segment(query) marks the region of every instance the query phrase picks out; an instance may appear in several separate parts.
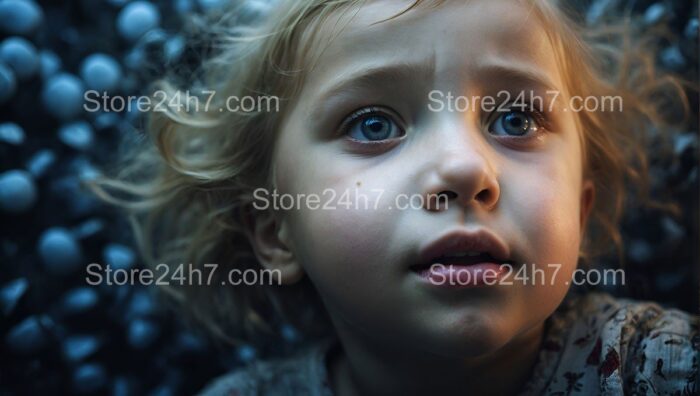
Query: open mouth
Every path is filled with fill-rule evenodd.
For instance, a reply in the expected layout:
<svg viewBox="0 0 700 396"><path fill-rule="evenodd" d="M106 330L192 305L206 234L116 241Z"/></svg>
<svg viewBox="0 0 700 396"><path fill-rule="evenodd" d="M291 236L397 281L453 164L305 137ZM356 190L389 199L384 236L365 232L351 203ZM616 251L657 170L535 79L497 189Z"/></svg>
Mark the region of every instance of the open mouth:
<svg viewBox="0 0 700 396"><path fill-rule="evenodd" d="M414 272L424 277L429 275L431 268L435 268L437 274L444 273L463 272L480 273L486 270L503 272L503 264L510 263L511 252L507 245L495 234L488 230L483 228L475 231L459 228L442 235L421 249L417 259L410 268ZM437 264L441 265L433 267Z"/></svg>
<svg viewBox="0 0 700 396"><path fill-rule="evenodd" d="M495 259L491 254L484 252L465 252L439 256L429 262L414 265L409 268L415 272L421 273L429 270L432 265L436 264L440 264L447 266L466 267L484 263L501 264L509 263L506 261Z"/></svg>

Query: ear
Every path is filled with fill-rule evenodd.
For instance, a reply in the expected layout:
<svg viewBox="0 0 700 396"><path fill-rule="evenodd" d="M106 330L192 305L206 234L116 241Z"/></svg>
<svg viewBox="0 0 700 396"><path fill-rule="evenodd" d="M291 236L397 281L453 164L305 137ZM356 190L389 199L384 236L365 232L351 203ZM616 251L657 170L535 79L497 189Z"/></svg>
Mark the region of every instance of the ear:
<svg viewBox="0 0 700 396"><path fill-rule="evenodd" d="M581 196L580 215L580 219L581 233L583 233L586 227L588 219L594 204L595 196L595 186L592 180L588 179L584 179L582 186Z"/></svg>
<svg viewBox="0 0 700 396"><path fill-rule="evenodd" d="M275 212L271 209L259 210L250 206L242 210L241 215L247 237L260 264L266 269L273 270L280 273L281 284L292 284L298 282L304 275L303 269L298 263L292 250L288 232L287 222L280 218L280 214Z"/></svg>

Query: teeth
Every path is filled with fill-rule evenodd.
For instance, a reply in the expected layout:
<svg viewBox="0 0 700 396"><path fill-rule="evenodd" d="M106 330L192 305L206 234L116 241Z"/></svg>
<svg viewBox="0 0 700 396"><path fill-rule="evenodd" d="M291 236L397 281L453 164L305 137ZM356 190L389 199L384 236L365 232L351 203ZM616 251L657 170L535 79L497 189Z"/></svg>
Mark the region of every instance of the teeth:
<svg viewBox="0 0 700 396"><path fill-rule="evenodd" d="M447 255L444 257L472 257L477 256L483 254L480 252L472 251L468 251L466 252L461 252Z"/></svg>

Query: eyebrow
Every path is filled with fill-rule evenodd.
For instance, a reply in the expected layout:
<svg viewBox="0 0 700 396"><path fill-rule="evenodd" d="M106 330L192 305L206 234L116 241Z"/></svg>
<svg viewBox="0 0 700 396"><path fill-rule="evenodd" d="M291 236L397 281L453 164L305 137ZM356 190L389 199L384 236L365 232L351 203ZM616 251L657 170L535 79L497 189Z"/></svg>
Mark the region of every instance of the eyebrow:
<svg viewBox="0 0 700 396"><path fill-rule="evenodd" d="M477 81L491 80L502 81L510 83L516 83L525 86L538 86L548 90L558 90L557 86L551 78L534 65L516 61L509 61L497 60L488 62L479 62L476 66L474 75L478 77Z"/></svg>
<svg viewBox="0 0 700 396"><path fill-rule="evenodd" d="M433 56L424 61L412 63L402 62L397 63L366 67L359 71L351 74L325 89L318 94L314 113L323 113L333 99L341 97L349 92L368 90L400 84L410 81L419 81L423 84L431 85L435 78L436 68L435 57ZM531 86L544 88L546 90L558 90L557 86L540 68L525 62L510 59L492 58L485 61L476 61L472 80L482 83L495 80L500 84L506 83L527 87Z"/></svg>
<svg viewBox="0 0 700 396"><path fill-rule="evenodd" d="M429 84L434 79L435 73L435 59L432 57L425 61L414 63L409 63L403 62L399 63L367 67L358 72L349 75L327 89L323 89L322 93L318 97L318 102L324 103L351 90L371 89L380 86L384 87L416 80L420 81L425 84Z"/></svg>

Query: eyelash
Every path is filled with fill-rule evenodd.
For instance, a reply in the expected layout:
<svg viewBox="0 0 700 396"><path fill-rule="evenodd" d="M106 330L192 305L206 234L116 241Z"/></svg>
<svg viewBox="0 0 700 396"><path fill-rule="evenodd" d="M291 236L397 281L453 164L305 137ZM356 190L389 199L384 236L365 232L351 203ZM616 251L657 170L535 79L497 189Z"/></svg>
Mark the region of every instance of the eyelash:
<svg viewBox="0 0 700 396"><path fill-rule="evenodd" d="M527 104L524 106L513 106L514 102L507 104L502 104L497 107L497 110L492 112L486 119L486 128L487 130L491 128L492 123L496 121L500 115L508 114L510 112L517 111L533 118L537 125L538 133L535 134L536 136L548 131L551 131L551 123L548 117L543 112L538 110L531 104ZM524 140L534 137L532 136L519 137L517 136L504 137L510 139L520 139ZM506 109L506 111L500 111L500 109ZM519 108L525 108L522 110ZM503 138L501 135L499 138Z"/></svg>
<svg viewBox="0 0 700 396"><path fill-rule="evenodd" d="M354 143L365 145L378 145L385 144L390 141L399 140L395 138L375 141L362 141L349 137L350 128L357 122L363 118L374 115L381 115L390 118L401 129L402 135L401 137L405 136L405 129L400 121L400 117L394 112L389 109L379 106L370 106L356 110L343 120L338 129L341 134ZM517 109L523 106L512 106L512 102L511 105L505 104L498 105L497 109L507 109L507 111L494 111L486 118L486 129L490 131L492 123L496 121L498 116L514 111L518 111L533 118L537 126L537 133L526 136L496 136L500 139L523 140L531 139L544 133L551 130L551 124L547 116L542 112L531 106L526 105L525 111Z"/></svg>
<svg viewBox="0 0 700 396"><path fill-rule="evenodd" d="M380 106L369 106L356 110L343 120L339 127L339 132L349 140L356 143L366 145L372 145L385 144L390 141L397 140L400 138L371 141L362 141L349 137L350 128L357 122L368 116L379 115L387 117L395 123L401 130L401 137L405 136L405 127L404 127L400 117L393 111L387 108Z"/></svg>

